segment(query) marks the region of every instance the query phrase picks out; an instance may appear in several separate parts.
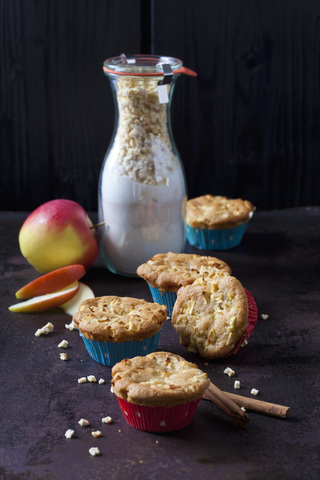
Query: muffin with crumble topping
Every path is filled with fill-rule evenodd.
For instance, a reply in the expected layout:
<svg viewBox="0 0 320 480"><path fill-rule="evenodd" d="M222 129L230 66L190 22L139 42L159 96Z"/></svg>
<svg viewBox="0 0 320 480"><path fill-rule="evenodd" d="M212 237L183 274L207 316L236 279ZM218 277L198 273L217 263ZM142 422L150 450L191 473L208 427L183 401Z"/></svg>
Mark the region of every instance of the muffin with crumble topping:
<svg viewBox="0 0 320 480"><path fill-rule="evenodd" d="M131 297L103 296L85 300L79 305L78 312L74 315L73 319L79 330L88 352L95 361L105 365L112 366L124 358L147 354L156 350L162 326L167 318L167 310L166 306Z"/></svg>
<svg viewBox="0 0 320 480"><path fill-rule="evenodd" d="M139 266L136 273L147 282L154 301L163 304L167 306L169 315L171 315L174 304L176 300L178 290L182 287L193 283L196 279L217 273L226 273L231 274L231 269L227 263L215 257L193 254L177 253L170 252L156 254L145 263Z"/></svg>
<svg viewBox="0 0 320 480"><path fill-rule="evenodd" d="M253 307L249 305L248 296L240 281L231 275L216 275L196 280L193 284L180 288L171 318L172 323L180 338L180 342L189 351L207 359L214 359L224 357L235 351L238 344L246 338L246 331L249 326L249 310L251 310L250 315L256 317Z"/></svg>
<svg viewBox="0 0 320 480"><path fill-rule="evenodd" d="M188 241L191 245L201 249L212 250L227 250L235 247L240 244L249 221L252 218L255 208L250 201L239 198L233 199L223 196L215 196L208 194L191 199L187 201L187 237Z"/></svg>
<svg viewBox="0 0 320 480"><path fill-rule="evenodd" d="M126 420L130 425L138 429L151 432L167 432L181 429L190 424L196 412L199 403L210 382L206 374L193 363L187 361L180 356L175 354L161 351L152 353L143 357L139 356L129 359L125 359L115 365L112 369L112 387Z"/></svg>

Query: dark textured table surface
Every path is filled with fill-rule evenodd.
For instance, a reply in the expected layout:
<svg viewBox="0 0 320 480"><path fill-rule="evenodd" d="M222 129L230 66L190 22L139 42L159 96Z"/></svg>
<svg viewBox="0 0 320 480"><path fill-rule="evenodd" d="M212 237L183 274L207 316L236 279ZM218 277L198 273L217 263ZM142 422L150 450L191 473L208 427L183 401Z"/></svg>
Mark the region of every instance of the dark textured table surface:
<svg viewBox="0 0 320 480"><path fill-rule="evenodd" d="M218 387L224 390L250 397L251 388L259 389L258 399L291 406L288 419L274 418L251 412L249 426L240 430L214 405L203 399L191 425L184 430L166 434L152 434L135 430L127 424L110 389L110 368L94 362L87 353L77 331L71 332L64 327L72 319L58 309L36 314L13 314L7 307L15 302L14 292L38 275L19 253L18 233L26 214L0 212L1 247L0 252L1 287L0 354L0 479L48 479L161 479L167 476L176 479L266 479L320 479L320 367L319 363L320 341L320 315L319 311L320 289L320 208L313 207L267 212L257 212L250 223L241 245L231 251L212 254L229 263L234 274L253 295L258 307L258 323L247 346L241 349L238 354L221 360L206 362L182 348L169 320L164 326L158 349L177 353L198 364ZM120 277L108 272L99 258L83 279L93 290L96 296L110 294L133 296L152 301L147 285L140 279ZM69 341L68 361L60 361L58 345L63 338ZM36 338L35 331L49 321L54 324L53 334ZM89 375L104 378L107 384L90 383L78 384L78 378ZM88 451L91 446L98 446L101 452L100 457L92 457ZM227 367L233 368L237 376L230 378L222 372ZM90 434L93 429L100 429L104 435L97 440ZM77 423L80 418L89 419L90 427L82 427ZM75 430L75 437L67 440L64 433L70 428ZM112 417L113 423L109 425L102 424L101 419L108 415ZM234 391L234 379L240 380L242 389ZM260 314L267 314L270 318L262 320ZM200 252L188 246L188 252Z"/></svg>

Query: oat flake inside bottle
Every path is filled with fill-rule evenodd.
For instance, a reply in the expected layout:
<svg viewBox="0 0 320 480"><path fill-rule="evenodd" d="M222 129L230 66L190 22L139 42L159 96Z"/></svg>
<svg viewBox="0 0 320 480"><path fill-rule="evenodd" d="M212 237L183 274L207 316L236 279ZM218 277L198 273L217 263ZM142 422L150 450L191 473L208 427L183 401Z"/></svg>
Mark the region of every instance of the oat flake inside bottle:
<svg viewBox="0 0 320 480"><path fill-rule="evenodd" d="M177 253L183 252L186 239L186 225L185 221L187 196L185 176L181 160L172 136L170 116L171 99L176 79L182 73L196 75L191 71L185 68L180 60L174 58L146 55L135 55L130 57L122 56L107 59L104 63L104 71L110 81L115 103L116 114L114 134L104 160L100 175L98 197L99 222L104 222L100 236L101 252L108 269L114 273L136 277L136 268L157 253L165 253L171 251Z"/></svg>

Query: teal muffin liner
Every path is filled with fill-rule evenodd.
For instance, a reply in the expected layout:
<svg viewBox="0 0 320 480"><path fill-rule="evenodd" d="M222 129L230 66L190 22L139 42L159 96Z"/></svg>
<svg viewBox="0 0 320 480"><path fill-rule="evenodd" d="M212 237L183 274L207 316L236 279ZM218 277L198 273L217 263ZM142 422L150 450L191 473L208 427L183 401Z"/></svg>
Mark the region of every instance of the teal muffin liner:
<svg viewBox="0 0 320 480"><path fill-rule="evenodd" d="M247 222L242 224L237 227L227 229L215 230L209 229L193 228L187 225L187 239L190 244L195 247L200 249L211 250L227 250L235 247L239 245L242 239L246 229L249 222Z"/></svg>
<svg viewBox="0 0 320 480"><path fill-rule="evenodd" d="M177 298L177 294L174 292L163 292L156 288L152 287L148 284L150 290L152 295L153 301L160 304L160 305L164 305L167 306L169 316L170 315L171 316L174 305Z"/></svg>
<svg viewBox="0 0 320 480"><path fill-rule="evenodd" d="M132 358L136 356L144 356L155 351L159 340L161 330L154 335L143 340L119 342L107 342L88 339L80 333L88 352L93 359L94 360L99 363L108 366L113 366L118 362L126 358Z"/></svg>

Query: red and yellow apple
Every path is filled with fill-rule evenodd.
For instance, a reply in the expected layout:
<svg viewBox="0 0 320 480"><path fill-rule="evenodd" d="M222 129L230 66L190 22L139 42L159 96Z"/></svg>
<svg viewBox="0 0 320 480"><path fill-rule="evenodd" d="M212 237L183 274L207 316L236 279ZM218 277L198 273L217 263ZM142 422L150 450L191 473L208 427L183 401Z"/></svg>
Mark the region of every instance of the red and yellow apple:
<svg viewBox="0 0 320 480"><path fill-rule="evenodd" d="M96 233L91 221L87 213L82 206L73 201L65 199L58 199L47 202L40 206L29 215L22 226L19 235L19 245L22 254L26 259L35 269L41 273L47 273L60 268L70 265L78 264L82 265L87 269L93 264L97 257L99 249Z"/></svg>

